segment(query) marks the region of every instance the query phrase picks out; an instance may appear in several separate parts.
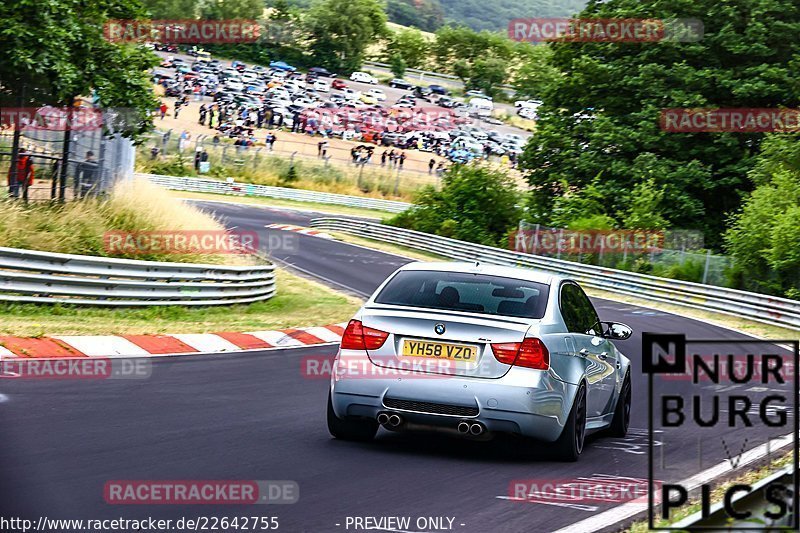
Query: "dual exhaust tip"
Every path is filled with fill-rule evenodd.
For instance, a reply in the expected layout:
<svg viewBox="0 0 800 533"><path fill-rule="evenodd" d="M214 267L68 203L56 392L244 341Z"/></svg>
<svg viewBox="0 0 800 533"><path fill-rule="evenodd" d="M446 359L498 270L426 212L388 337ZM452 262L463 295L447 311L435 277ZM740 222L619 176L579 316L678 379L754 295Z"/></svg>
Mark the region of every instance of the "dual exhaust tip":
<svg viewBox="0 0 800 533"><path fill-rule="evenodd" d="M379 424L387 428L394 429L398 428L404 422L400 415L382 412L377 415L377 420ZM471 423L466 421L463 421L458 424L457 429L460 434L478 436L483 434L486 430L485 426L480 423L475 422Z"/></svg>
<svg viewBox="0 0 800 533"><path fill-rule="evenodd" d="M391 428L396 428L402 424L402 418L396 414L380 413L377 418L377 421L383 426Z"/></svg>
<svg viewBox="0 0 800 533"><path fill-rule="evenodd" d="M482 424L478 423L470 423L465 421L461 421L457 427L459 434L470 434L476 436L483 434L485 432L485 428Z"/></svg>

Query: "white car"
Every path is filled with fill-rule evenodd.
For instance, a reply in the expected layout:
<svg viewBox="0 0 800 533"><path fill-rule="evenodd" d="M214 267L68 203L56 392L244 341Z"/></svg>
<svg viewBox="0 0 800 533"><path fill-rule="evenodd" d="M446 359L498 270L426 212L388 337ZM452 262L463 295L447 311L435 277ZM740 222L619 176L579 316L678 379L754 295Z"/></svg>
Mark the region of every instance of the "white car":
<svg viewBox="0 0 800 533"><path fill-rule="evenodd" d="M351 81L371 84L376 85L378 84L378 80L371 75L365 72L358 71L352 73L350 77Z"/></svg>
<svg viewBox="0 0 800 533"><path fill-rule="evenodd" d="M468 439L487 439L506 432L544 442L549 452L562 461L578 461L587 435L605 430L610 437L624 438L629 430L632 402L631 361L611 342L628 340L634 332L625 324L602 321L581 287L572 279L533 270L469 263L440 263L418 262L402 266L368 298L346 327L333 363L327 406L327 424L331 435L340 440L371 442L380 427L392 432L419 431L442 432Z"/></svg>
<svg viewBox="0 0 800 533"><path fill-rule="evenodd" d="M530 107L535 108L539 107L542 103L541 101L533 100L521 100L514 103L515 107L521 108Z"/></svg>
<svg viewBox="0 0 800 533"><path fill-rule="evenodd" d="M330 92L332 88L330 81L322 79L318 79L313 83L312 87L316 90L322 92Z"/></svg>
<svg viewBox="0 0 800 533"><path fill-rule="evenodd" d="M377 89L372 89L366 92L367 95L372 97L378 101L386 101L387 97L384 91L376 88Z"/></svg>
<svg viewBox="0 0 800 533"><path fill-rule="evenodd" d="M492 101L485 98L474 97L470 100L468 109L470 115L485 116L491 116L494 106Z"/></svg>
<svg viewBox="0 0 800 533"><path fill-rule="evenodd" d="M361 95L361 92L348 88L346 88L342 90L343 97L347 100L356 100L360 99Z"/></svg>
<svg viewBox="0 0 800 533"><path fill-rule="evenodd" d="M531 120L537 120L537 112L536 108L530 107L523 107L518 110L518 115L523 118Z"/></svg>
<svg viewBox="0 0 800 533"><path fill-rule="evenodd" d="M228 89L232 91L240 92L244 91L244 84L238 81L227 80L225 84L226 89Z"/></svg>
<svg viewBox="0 0 800 533"><path fill-rule="evenodd" d="M241 80L245 83L251 83L259 80L259 78L258 74L252 71L247 71L247 70L241 73Z"/></svg>

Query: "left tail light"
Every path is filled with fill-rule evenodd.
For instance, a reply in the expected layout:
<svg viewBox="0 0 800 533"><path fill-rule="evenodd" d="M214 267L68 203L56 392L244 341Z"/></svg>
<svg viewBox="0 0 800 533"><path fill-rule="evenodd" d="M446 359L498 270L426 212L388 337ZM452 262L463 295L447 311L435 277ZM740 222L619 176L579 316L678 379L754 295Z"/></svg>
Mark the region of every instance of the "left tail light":
<svg viewBox="0 0 800 533"><path fill-rule="evenodd" d="M540 339L532 337L527 337L520 343L499 343L491 344L492 350L496 359L501 363L528 368L543 370L549 369L549 352L547 348Z"/></svg>
<svg viewBox="0 0 800 533"><path fill-rule="evenodd" d="M375 350L380 348L384 343L388 337L389 333L364 326L361 321L353 319L349 322L342 337L341 344L341 349L364 350Z"/></svg>

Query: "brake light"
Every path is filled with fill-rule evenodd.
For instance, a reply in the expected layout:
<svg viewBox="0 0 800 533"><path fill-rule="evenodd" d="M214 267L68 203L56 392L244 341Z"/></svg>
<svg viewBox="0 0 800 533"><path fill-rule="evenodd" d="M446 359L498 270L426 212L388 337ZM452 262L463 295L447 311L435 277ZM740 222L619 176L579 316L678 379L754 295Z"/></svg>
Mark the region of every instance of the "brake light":
<svg viewBox="0 0 800 533"><path fill-rule="evenodd" d="M389 333L364 326L360 320L351 320L348 324L342 337L341 346L342 349L362 350L374 350L380 348L384 343L388 337Z"/></svg>
<svg viewBox="0 0 800 533"><path fill-rule="evenodd" d="M506 364L535 369L546 370L549 368L549 352L544 344L539 338L527 337L520 343L501 343L491 344L492 350L496 359L500 362Z"/></svg>

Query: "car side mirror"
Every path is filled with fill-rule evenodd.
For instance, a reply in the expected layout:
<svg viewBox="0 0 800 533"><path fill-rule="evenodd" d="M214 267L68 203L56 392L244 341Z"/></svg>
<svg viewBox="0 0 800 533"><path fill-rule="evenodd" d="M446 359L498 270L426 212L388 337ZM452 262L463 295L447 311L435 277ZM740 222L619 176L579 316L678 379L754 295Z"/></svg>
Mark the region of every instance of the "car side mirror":
<svg viewBox="0 0 800 533"><path fill-rule="evenodd" d="M625 324L610 322L604 322L603 324L605 327L603 337L614 340L628 340L632 335L633 331L631 327Z"/></svg>

